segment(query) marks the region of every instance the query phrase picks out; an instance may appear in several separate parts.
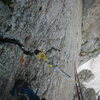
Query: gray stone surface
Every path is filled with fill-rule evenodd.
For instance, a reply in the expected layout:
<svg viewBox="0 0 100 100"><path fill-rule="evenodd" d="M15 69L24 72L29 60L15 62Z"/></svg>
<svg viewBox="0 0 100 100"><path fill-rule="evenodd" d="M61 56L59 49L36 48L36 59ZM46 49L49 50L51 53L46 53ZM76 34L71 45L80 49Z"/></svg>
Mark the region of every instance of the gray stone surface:
<svg viewBox="0 0 100 100"><path fill-rule="evenodd" d="M33 50L37 48L39 49L43 49L44 52L53 47L54 47L61 50L59 51L53 50L46 55L50 58L54 65L56 64L63 70L73 77L73 71L74 65L78 66L78 62L81 42L81 34L82 12L82 5L81 0L39 0L41 1L35 0L16 0L15 4L13 7L13 11L9 17L1 24L0 29L0 36L1 34L5 37L8 37L15 38L19 40L25 45L26 49ZM0 81L4 87L1 87L3 96L2 94L1 96L2 100L12 100L14 99L10 96L9 92L12 88L14 81L15 78L21 78L26 80L31 84L33 91L37 88L39 88L40 89L39 94L41 97L45 97L48 100L72 100L73 94L73 89L74 85L71 81L67 80L62 76L51 68L49 68L47 63L44 61L40 60L35 57L30 57L22 54L21 50L18 47L18 46L6 44L4 45L0 44L0 48L4 48L4 51L0 57ZM20 63L20 56L24 56L25 60L24 64Z"/></svg>
<svg viewBox="0 0 100 100"><path fill-rule="evenodd" d="M83 0L83 17L82 32L82 41L81 50L80 54L81 64L84 63L90 59L98 55L99 53L100 55L100 0Z"/></svg>
<svg viewBox="0 0 100 100"><path fill-rule="evenodd" d="M12 13L7 5L6 7L0 0L0 7L3 9L0 9L0 35L3 35L5 37L15 38L19 40L25 45L26 49L33 50L37 48L39 49L43 49L44 52L53 47L61 50L60 51L54 50L53 50L47 54L47 57L52 61L54 65L59 65L59 67L73 77L74 67L72 66L78 66L79 62L79 59L81 60L81 65L84 61L85 62L95 55L99 54L100 50L100 19L100 6L98 2L100 0L94 1L96 0L84 0L83 5L83 25L82 22L82 1L80 0L13 0L15 1L13 6L12 7ZM73 96L74 85L71 81L65 80L65 78L51 68L49 68L47 63L44 61L40 60L34 56L32 57L27 56L23 54L22 53L18 46L9 44L0 44L0 99L3 100L14 100L14 99L9 93L9 92L12 88L14 81L14 79L18 79L19 78L27 80L31 85L31 86L34 91L37 87L38 88L40 89L39 94L39 96L44 97L48 100L72 100ZM95 99L94 92L94 91L90 89L85 92L84 96L85 100L91 100ZM22 55L26 61L22 64L21 65L20 59ZM90 99L88 99L88 95L90 95ZM94 97L91 98L91 94ZM79 53L81 57L79 58ZM81 36L82 34L82 38L81 40ZM82 40L82 45L81 43ZM81 53L80 51L81 48Z"/></svg>
<svg viewBox="0 0 100 100"><path fill-rule="evenodd" d="M80 60L81 61L80 64L86 63L85 62L94 57L98 55L99 53L100 55L100 0L83 0L83 16L82 31L82 43L81 45ZM95 91L92 89L88 89L84 88L84 90L82 87L83 91L83 95L85 100L96 100ZM82 79L81 81L88 81L92 79L93 77L91 76L93 76L91 72L88 73L90 74L86 74L87 72L83 70L80 74L82 74L78 77Z"/></svg>

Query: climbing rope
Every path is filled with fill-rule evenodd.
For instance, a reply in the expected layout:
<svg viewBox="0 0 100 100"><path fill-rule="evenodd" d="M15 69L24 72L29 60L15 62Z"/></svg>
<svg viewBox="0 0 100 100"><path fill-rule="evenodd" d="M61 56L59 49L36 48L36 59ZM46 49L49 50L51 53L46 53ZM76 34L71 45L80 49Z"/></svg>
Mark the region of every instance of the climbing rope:
<svg viewBox="0 0 100 100"><path fill-rule="evenodd" d="M77 72L76 66L74 66L74 73L75 79L77 82L76 84L75 82L76 92L78 100L84 100L83 97L83 96L81 88L80 83Z"/></svg>
<svg viewBox="0 0 100 100"><path fill-rule="evenodd" d="M36 49L37 50L33 50L35 51L33 52L26 50L25 49L23 44L19 42L21 41L18 40L5 37L4 39L4 37L0 35L0 43L9 43L18 45L23 52L24 54L32 56L35 55L40 59L42 59L46 61L49 65L49 67L51 67L59 71L59 73L61 73L67 80L71 80L75 83L77 83L77 81L75 80L68 74L58 67L52 64L52 62L47 58L46 54L42 52L43 51Z"/></svg>

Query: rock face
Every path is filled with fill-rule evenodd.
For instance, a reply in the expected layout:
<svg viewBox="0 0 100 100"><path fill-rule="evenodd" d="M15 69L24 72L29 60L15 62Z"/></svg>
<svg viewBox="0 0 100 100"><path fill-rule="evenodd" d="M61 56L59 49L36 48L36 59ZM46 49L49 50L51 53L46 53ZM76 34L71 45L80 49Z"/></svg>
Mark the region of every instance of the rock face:
<svg viewBox="0 0 100 100"><path fill-rule="evenodd" d="M3 35L4 37L8 37L17 39L25 45L26 49L28 49L32 51L37 48L41 49L45 52L53 47L58 49L61 51L55 50L51 50L47 53L47 57L52 61L53 65L56 65L73 77L73 69L75 65L78 66L79 59L79 55L81 43L81 34L82 12L82 5L81 0L39 0L41 1L35 0L16 0L16 2L14 2L13 8L13 12L10 11L10 14L4 16L5 20L0 23L0 35ZM18 79L19 78L24 79L30 83L33 90L37 88L40 88L39 95L44 98L45 96L46 100L72 100L73 96L73 93L74 85L71 81L67 80L62 76L58 73L53 70L53 68L49 68L47 63L44 61L38 59L34 56L32 57L24 55L19 48L15 45L5 44L6 45L1 44L0 47L0 91L0 96L1 100L13 100L13 98L9 93L9 92L12 88L14 81L14 79ZM24 57L25 61L23 63L19 61L21 57Z"/></svg>
<svg viewBox="0 0 100 100"><path fill-rule="evenodd" d="M79 79L84 82L85 80L86 82L89 81L94 78L94 76L90 70L82 70L78 75Z"/></svg>
<svg viewBox="0 0 100 100"><path fill-rule="evenodd" d="M100 18L99 14L100 9L99 0L95 1L96 0L83 0L83 25L82 22L82 0L13 0L14 1L14 3L10 8L1 1L0 2L0 35L5 36L3 37L8 37L17 39L24 44L26 49L32 51L38 48L39 50L43 49L43 52L45 52L50 60L53 64L54 65L56 65L73 77L74 77L74 66L79 66L79 59L81 59L81 63L85 62L87 60L96 55L100 52L100 28L99 30L100 24ZM45 61L37 59L36 56L32 56L32 57L24 55L18 46L9 44L0 44L0 100L14 100L14 99L10 94L9 92L12 88L15 79L23 79L30 83L31 86L33 90L36 90L36 88L39 88L39 96L42 97L46 98L46 100L72 100L74 93L74 83L72 83L72 81L67 80L53 69L54 68L49 68L49 66ZM47 50L51 51L46 53L46 52ZM23 57L24 61L21 60ZM79 54L80 56L82 58L79 58ZM56 48L57 49L52 49L52 48ZM82 40L82 45L81 43Z"/></svg>
<svg viewBox="0 0 100 100"><path fill-rule="evenodd" d="M99 53L100 55L100 0L83 0L83 14L82 29L82 42L81 46L80 59L81 60L80 64L82 64L89 60L90 59L98 55ZM92 89L84 89L86 90L82 90L84 91L83 94L85 100L96 100L96 94L94 90ZM90 71L87 75L85 70L85 72L83 71L82 71L79 76L80 80L85 81L89 81L92 77L93 76L91 72ZM90 79L89 77L90 75Z"/></svg>
<svg viewBox="0 0 100 100"><path fill-rule="evenodd" d="M100 53L100 0L83 0L83 18L82 33L82 43L81 47L82 46L80 54L81 60L81 64L85 62L93 57L94 57Z"/></svg>

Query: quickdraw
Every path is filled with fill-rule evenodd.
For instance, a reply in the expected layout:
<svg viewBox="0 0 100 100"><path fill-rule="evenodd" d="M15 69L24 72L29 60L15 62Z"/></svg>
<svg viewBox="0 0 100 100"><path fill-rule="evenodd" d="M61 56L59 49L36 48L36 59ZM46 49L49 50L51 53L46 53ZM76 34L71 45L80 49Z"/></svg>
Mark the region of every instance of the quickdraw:
<svg viewBox="0 0 100 100"><path fill-rule="evenodd" d="M36 54L39 59L42 59L46 61L49 65L49 67L52 67L57 70L64 76L66 76L64 77L68 80L72 80L75 84L76 83L78 82L71 77L71 76L66 73L61 69L59 67L55 66L52 64L51 63L49 59L47 58L46 54L41 51L37 49L36 49L34 53Z"/></svg>

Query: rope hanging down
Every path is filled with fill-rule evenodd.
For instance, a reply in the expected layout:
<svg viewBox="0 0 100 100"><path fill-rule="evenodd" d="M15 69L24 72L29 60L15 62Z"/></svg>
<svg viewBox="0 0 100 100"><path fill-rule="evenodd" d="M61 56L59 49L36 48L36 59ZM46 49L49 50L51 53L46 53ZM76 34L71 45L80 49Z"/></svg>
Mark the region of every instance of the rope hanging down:
<svg viewBox="0 0 100 100"><path fill-rule="evenodd" d="M75 79L77 82L76 84L75 82L76 91L78 99L79 100L84 100L81 88L80 83L77 72L76 66L74 66L74 73Z"/></svg>
<svg viewBox="0 0 100 100"><path fill-rule="evenodd" d="M0 43L9 43L18 45L23 52L24 54L32 56L35 55L40 59L42 59L46 61L49 65L49 67L51 67L59 71L59 73L61 73L67 80L71 80L75 83L76 83L78 82L74 80L70 75L66 73L62 70L56 66L52 65L50 61L47 57L46 54L41 51L37 49L33 52L26 50L25 49L23 44L19 42L19 40L8 38L4 38L4 37L0 35Z"/></svg>

